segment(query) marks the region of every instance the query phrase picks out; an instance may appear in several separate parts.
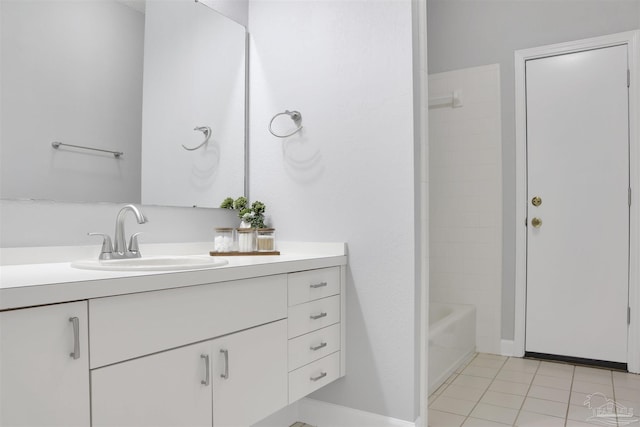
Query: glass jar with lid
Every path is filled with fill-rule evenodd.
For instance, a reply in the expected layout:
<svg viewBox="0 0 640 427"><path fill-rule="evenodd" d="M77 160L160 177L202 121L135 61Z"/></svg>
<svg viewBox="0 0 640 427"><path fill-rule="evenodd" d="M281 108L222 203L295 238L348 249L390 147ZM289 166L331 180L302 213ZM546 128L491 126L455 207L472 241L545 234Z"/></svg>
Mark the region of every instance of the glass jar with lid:
<svg viewBox="0 0 640 427"><path fill-rule="evenodd" d="M219 228L215 228L214 251L220 253L237 251L235 240L235 230L232 228L225 228L221 227Z"/></svg>
<svg viewBox="0 0 640 427"><path fill-rule="evenodd" d="M255 228L237 228L238 240L238 252L255 252Z"/></svg>
<svg viewBox="0 0 640 427"><path fill-rule="evenodd" d="M275 251L275 228L260 228L256 230L257 252L270 252Z"/></svg>

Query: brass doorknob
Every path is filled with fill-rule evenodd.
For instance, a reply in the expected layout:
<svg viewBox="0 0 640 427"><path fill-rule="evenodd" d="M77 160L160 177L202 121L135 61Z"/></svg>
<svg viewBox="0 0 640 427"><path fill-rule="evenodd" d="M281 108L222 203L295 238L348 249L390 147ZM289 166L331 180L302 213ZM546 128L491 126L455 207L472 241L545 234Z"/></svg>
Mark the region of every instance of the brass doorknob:
<svg viewBox="0 0 640 427"><path fill-rule="evenodd" d="M534 217L531 221L531 225L535 228L540 228L542 224L542 220L540 218Z"/></svg>

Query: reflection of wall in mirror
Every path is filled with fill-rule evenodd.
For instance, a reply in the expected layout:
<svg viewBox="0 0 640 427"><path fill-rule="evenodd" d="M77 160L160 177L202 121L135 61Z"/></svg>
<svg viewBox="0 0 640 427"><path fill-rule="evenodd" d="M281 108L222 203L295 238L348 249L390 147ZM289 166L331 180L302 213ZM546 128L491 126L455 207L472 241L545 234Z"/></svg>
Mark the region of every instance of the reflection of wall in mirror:
<svg viewBox="0 0 640 427"><path fill-rule="evenodd" d="M140 151L144 14L116 2L38 1L30 2L0 1L2 69L1 167L0 194L1 198L26 198L77 201L95 201L140 202ZM49 143L53 141L123 151L125 156L118 160L111 155L69 148L54 150Z"/></svg>
<svg viewBox="0 0 640 427"><path fill-rule="evenodd" d="M244 194L245 47L246 33L244 27L222 16L205 5L191 1L173 1L169 2L148 2L146 10L142 145L143 156L142 169L142 203L147 204L209 207L218 207L220 202L229 195ZM212 131L210 141L198 150L188 151L181 146L196 147L205 139L203 133L193 129L202 126L210 127Z"/></svg>

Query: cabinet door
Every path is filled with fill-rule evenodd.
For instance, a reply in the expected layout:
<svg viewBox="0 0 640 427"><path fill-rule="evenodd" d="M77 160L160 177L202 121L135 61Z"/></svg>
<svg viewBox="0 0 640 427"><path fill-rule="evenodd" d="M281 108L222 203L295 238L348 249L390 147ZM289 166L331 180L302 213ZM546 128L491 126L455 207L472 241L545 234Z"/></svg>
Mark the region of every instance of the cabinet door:
<svg viewBox="0 0 640 427"><path fill-rule="evenodd" d="M87 333L87 302L77 302L40 307L0 312L0 426L86 426L90 424L89 397L89 374Z"/></svg>
<svg viewBox="0 0 640 427"><path fill-rule="evenodd" d="M170 426L181 427L212 426L212 403L210 361L209 355L210 341L184 347L97 369L91 371L92 408L93 427L104 426L161 427Z"/></svg>
<svg viewBox="0 0 640 427"><path fill-rule="evenodd" d="M249 426L287 405L288 394L287 383L287 320L276 322L243 331L212 341L213 353L213 381L214 427Z"/></svg>

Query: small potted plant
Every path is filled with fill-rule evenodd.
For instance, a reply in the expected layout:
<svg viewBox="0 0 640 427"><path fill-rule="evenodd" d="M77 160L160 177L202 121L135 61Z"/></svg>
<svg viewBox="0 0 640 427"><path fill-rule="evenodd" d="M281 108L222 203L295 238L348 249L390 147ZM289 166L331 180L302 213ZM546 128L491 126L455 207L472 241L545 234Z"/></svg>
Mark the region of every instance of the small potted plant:
<svg viewBox="0 0 640 427"><path fill-rule="evenodd" d="M266 209L265 204L259 201L255 201L249 206L248 201L246 197L240 196L235 201L230 197L225 198L219 208L234 209L238 211L238 215L241 220L240 228L266 228L264 223L265 219L264 213Z"/></svg>
<svg viewBox="0 0 640 427"><path fill-rule="evenodd" d="M241 196L234 200L230 197L226 198L219 207L238 210L238 215L241 220L240 226L238 229L239 248L240 252L250 252L254 250L257 245L257 251L266 252L275 251L275 229L265 227L265 215L266 208L265 204L259 201L254 201L250 206L246 197Z"/></svg>

